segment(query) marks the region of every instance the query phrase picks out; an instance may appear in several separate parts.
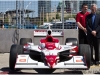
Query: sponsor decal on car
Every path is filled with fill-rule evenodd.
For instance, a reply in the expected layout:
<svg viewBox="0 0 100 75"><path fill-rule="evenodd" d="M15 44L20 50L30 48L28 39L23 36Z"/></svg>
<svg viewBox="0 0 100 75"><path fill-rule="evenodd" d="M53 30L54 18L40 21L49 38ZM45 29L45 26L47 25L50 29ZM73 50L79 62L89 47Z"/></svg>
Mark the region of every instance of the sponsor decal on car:
<svg viewBox="0 0 100 75"><path fill-rule="evenodd" d="M19 62L26 62L26 59L19 59Z"/></svg>
<svg viewBox="0 0 100 75"><path fill-rule="evenodd" d="M81 58L80 60L76 60L76 62L82 62Z"/></svg>

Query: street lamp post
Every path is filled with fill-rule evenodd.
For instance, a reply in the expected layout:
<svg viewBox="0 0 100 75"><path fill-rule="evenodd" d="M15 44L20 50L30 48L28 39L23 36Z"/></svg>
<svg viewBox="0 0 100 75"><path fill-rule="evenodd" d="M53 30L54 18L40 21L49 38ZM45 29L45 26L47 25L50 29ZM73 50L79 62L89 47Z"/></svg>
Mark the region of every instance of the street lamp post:
<svg viewBox="0 0 100 75"><path fill-rule="evenodd" d="M5 16L5 11L3 14L3 22L4 24Z"/></svg>
<svg viewBox="0 0 100 75"><path fill-rule="evenodd" d="M56 22L56 11L57 13L56 8L56 4L54 9L55 15L55 24Z"/></svg>
<svg viewBox="0 0 100 75"><path fill-rule="evenodd" d="M26 15L26 10L31 3L30 1L29 4L26 6L24 14L25 13ZM24 20L24 22L25 22L25 21Z"/></svg>
<svg viewBox="0 0 100 75"><path fill-rule="evenodd" d="M18 29L18 0L16 0L16 25Z"/></svg>
<svg viewBox="0 0 100 75"><path fill-rule="evenodd" d="M44 6L43 8L43 25L44 23Z"/></svg>
<svg viewBox="0 0 100 75"><path fill-rule="evenodd" d="M40 9L40 25L41 23L41 19L42 7Z"/></svg>
<svg viewBox="0 0 100 75"><path fill-rule="evenodd" d="M73 2L71 0L70 4L71 8L71 17L72 19L72 15L73 7Z"/></svg>
<svg viewBox="0 0 100 75"><path fill-rule="evenodd" d="M24 27L24 0L22 0L22 24Z"/></svg>
<svg viewBox="0 0 100 75"><path fill-rule="evenodd" d="M34 23L34 13L35 11L32 12L32 16L33 22L31 23Z"/></svg>
<svg viewBox="0 0 100 75"><path fill-rule="evenodd" d="M20 18L19 22L20 26L21 26L21 10L22 12L21 7L21 1L19 1L20 3L20 12L19 10ZM20 27L20 28L21 28L21 27Z"/></svg>
<svg viewBox="0 0 100 75"><path fill-rule="evenodd" d="M77 0L77 14L79 11L79 0Z"/></svg>
<svg viewBox="0 0 100 75"><path fill-rule="evenodd" d="M62 27L64 30L64 0L62 0L62 7L61 14L62 12L61 17L62 21L61 19L63 27Z"/></svg>

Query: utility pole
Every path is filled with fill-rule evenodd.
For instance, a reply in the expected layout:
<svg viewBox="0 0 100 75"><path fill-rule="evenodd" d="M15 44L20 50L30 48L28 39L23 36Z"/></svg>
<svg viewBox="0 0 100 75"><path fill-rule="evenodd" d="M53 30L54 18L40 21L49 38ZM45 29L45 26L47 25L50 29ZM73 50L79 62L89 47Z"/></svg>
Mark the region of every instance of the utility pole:
<svg viewBox="0 0 100 75"><path fill-rule="evenodd" d="M31 23L34 23L34 13L35 11L32 12L32 16L33 22Z"/></svg>
<svg viewBox="0 0 100 75"><path fill-rule="evenodd" d="M44 23L44 6L43 8L43 25Z"/></svg>
<svg viewBox="0 0 100 75"><path fill-rule="evenodd" d="M18 15L19 17L18 12L18 2L20 1L16 0L16 24L17 28L15 30L13 37L15 39L12 40L14 44L18 44L19 40L19 30L17 29L18 27Z"/></svg>
<svg viewBox="0 0 100 75"><path fill-rule="evenodd" d="M61 4L61 23L62 21L62 12L63 4ZM62 2L63 2L63 1L62 0Z"/></svg>
<svg viewBox="0 0 100 75"><path fill-rule="evenodd" d="M62 27L64 30L64 0L62 0L62 8L61 13L62 11L62 18L61 16L62 22L63 27Z"/></svg>
<svg viewBox="0 0 100 75"><path fill-rule="evenodd" d="M16 25L18 29L18 0L16 0Z"/></svg>
<svg viewBox="0 0 100 75"><path fill-rule="evenodd" d="M77 0L77 14L79 11L79 0Z"/></svg>
<svg viewBox="0 0 100 75"><path fill-rule="evenodd" d="M19 1L19 5L20 11L19 10L20 18L19 23L20 25L20 29L21 27L21 10L22 12L21 7L21 1Z"/></svg>
<svg viewBox="0 0 100 75"><path fill-rule="evenodd" d="M56 11L57 13L56 8L56 4L54 8L55 18L55 24L56 22Z"/></svg>
<svg viewBox="0 0 100 75"><path fill-rule="evenodd" d="M40 25L41 23L41 18L42 8L41 6L40 13Z"/></svg>
<svg viewBox="0 0 100 75"><path fill-rule="evenodd" d="M72 19L72 15L73 7L73 2L71 0L70 4L71 8L71 17Z"/></svg>
<svg viewBox="0 0 100 75"><path fill-rule="evenodd" d="M41 23L41 12L40 14L40 25Z"/></svg>
<svg viewBox="0 0 100 75"><path fill-rule="evenodd" d="M22 24L24 27L24 13L25 15L24 10L24 0L22 0Z"/></svg>

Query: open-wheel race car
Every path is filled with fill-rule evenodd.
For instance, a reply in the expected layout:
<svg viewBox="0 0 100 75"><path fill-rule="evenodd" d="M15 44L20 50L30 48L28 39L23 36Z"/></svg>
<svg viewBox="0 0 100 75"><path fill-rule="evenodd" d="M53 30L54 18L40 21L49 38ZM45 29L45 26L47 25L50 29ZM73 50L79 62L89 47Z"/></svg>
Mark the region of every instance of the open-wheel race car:
<svg viewBox="0 0 100 75"><path fill-rule="evenodd" d="M48 69L49 71L55 69L62 69L60 68L65 69L63 68L70 69L89 69L90 67L91 59L90 61L91 57L90 46L86 44L78 44L78 42L76 38L66 38L65 45L60 45L60 43L58 39L53 37L52 34L52 30L48 29L50 30L47 30L47 36L44 38L40 39L40 43L38 45L34 45L34 44L31 39L23 38L21 39L20 44L20 45L13 44L11 47L10 51L9 64L10 69L13 70L26 68L41 69Z"/></svg>

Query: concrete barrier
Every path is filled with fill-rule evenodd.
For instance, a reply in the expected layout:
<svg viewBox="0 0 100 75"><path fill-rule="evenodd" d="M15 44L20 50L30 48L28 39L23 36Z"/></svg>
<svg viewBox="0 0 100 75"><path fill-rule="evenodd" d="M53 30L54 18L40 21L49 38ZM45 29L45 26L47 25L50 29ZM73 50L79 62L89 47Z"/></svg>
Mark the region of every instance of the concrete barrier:
<svg viewBox="0 0 100 75"><path fill-rule="evenodd" d="M10 48L12 44L16 43L16 39L14 42L14 38L15 34L14 36L15 30L16 29L0 29L0 50L1 54L3 52L10 52ZM19 38L32 38L32 39L34 43L34 44L38 44L39 43L39 39L44 37L34 37L33 32L35 30L31 29L20 29L19 32ZM68 29L64 30L64 36L63 37L59 36L61 37L57 37L60 41L61 44L64 44L65 43L65 39L68 38L72 37L77 38L78 38L78 31L75 29Z"/></svg>

